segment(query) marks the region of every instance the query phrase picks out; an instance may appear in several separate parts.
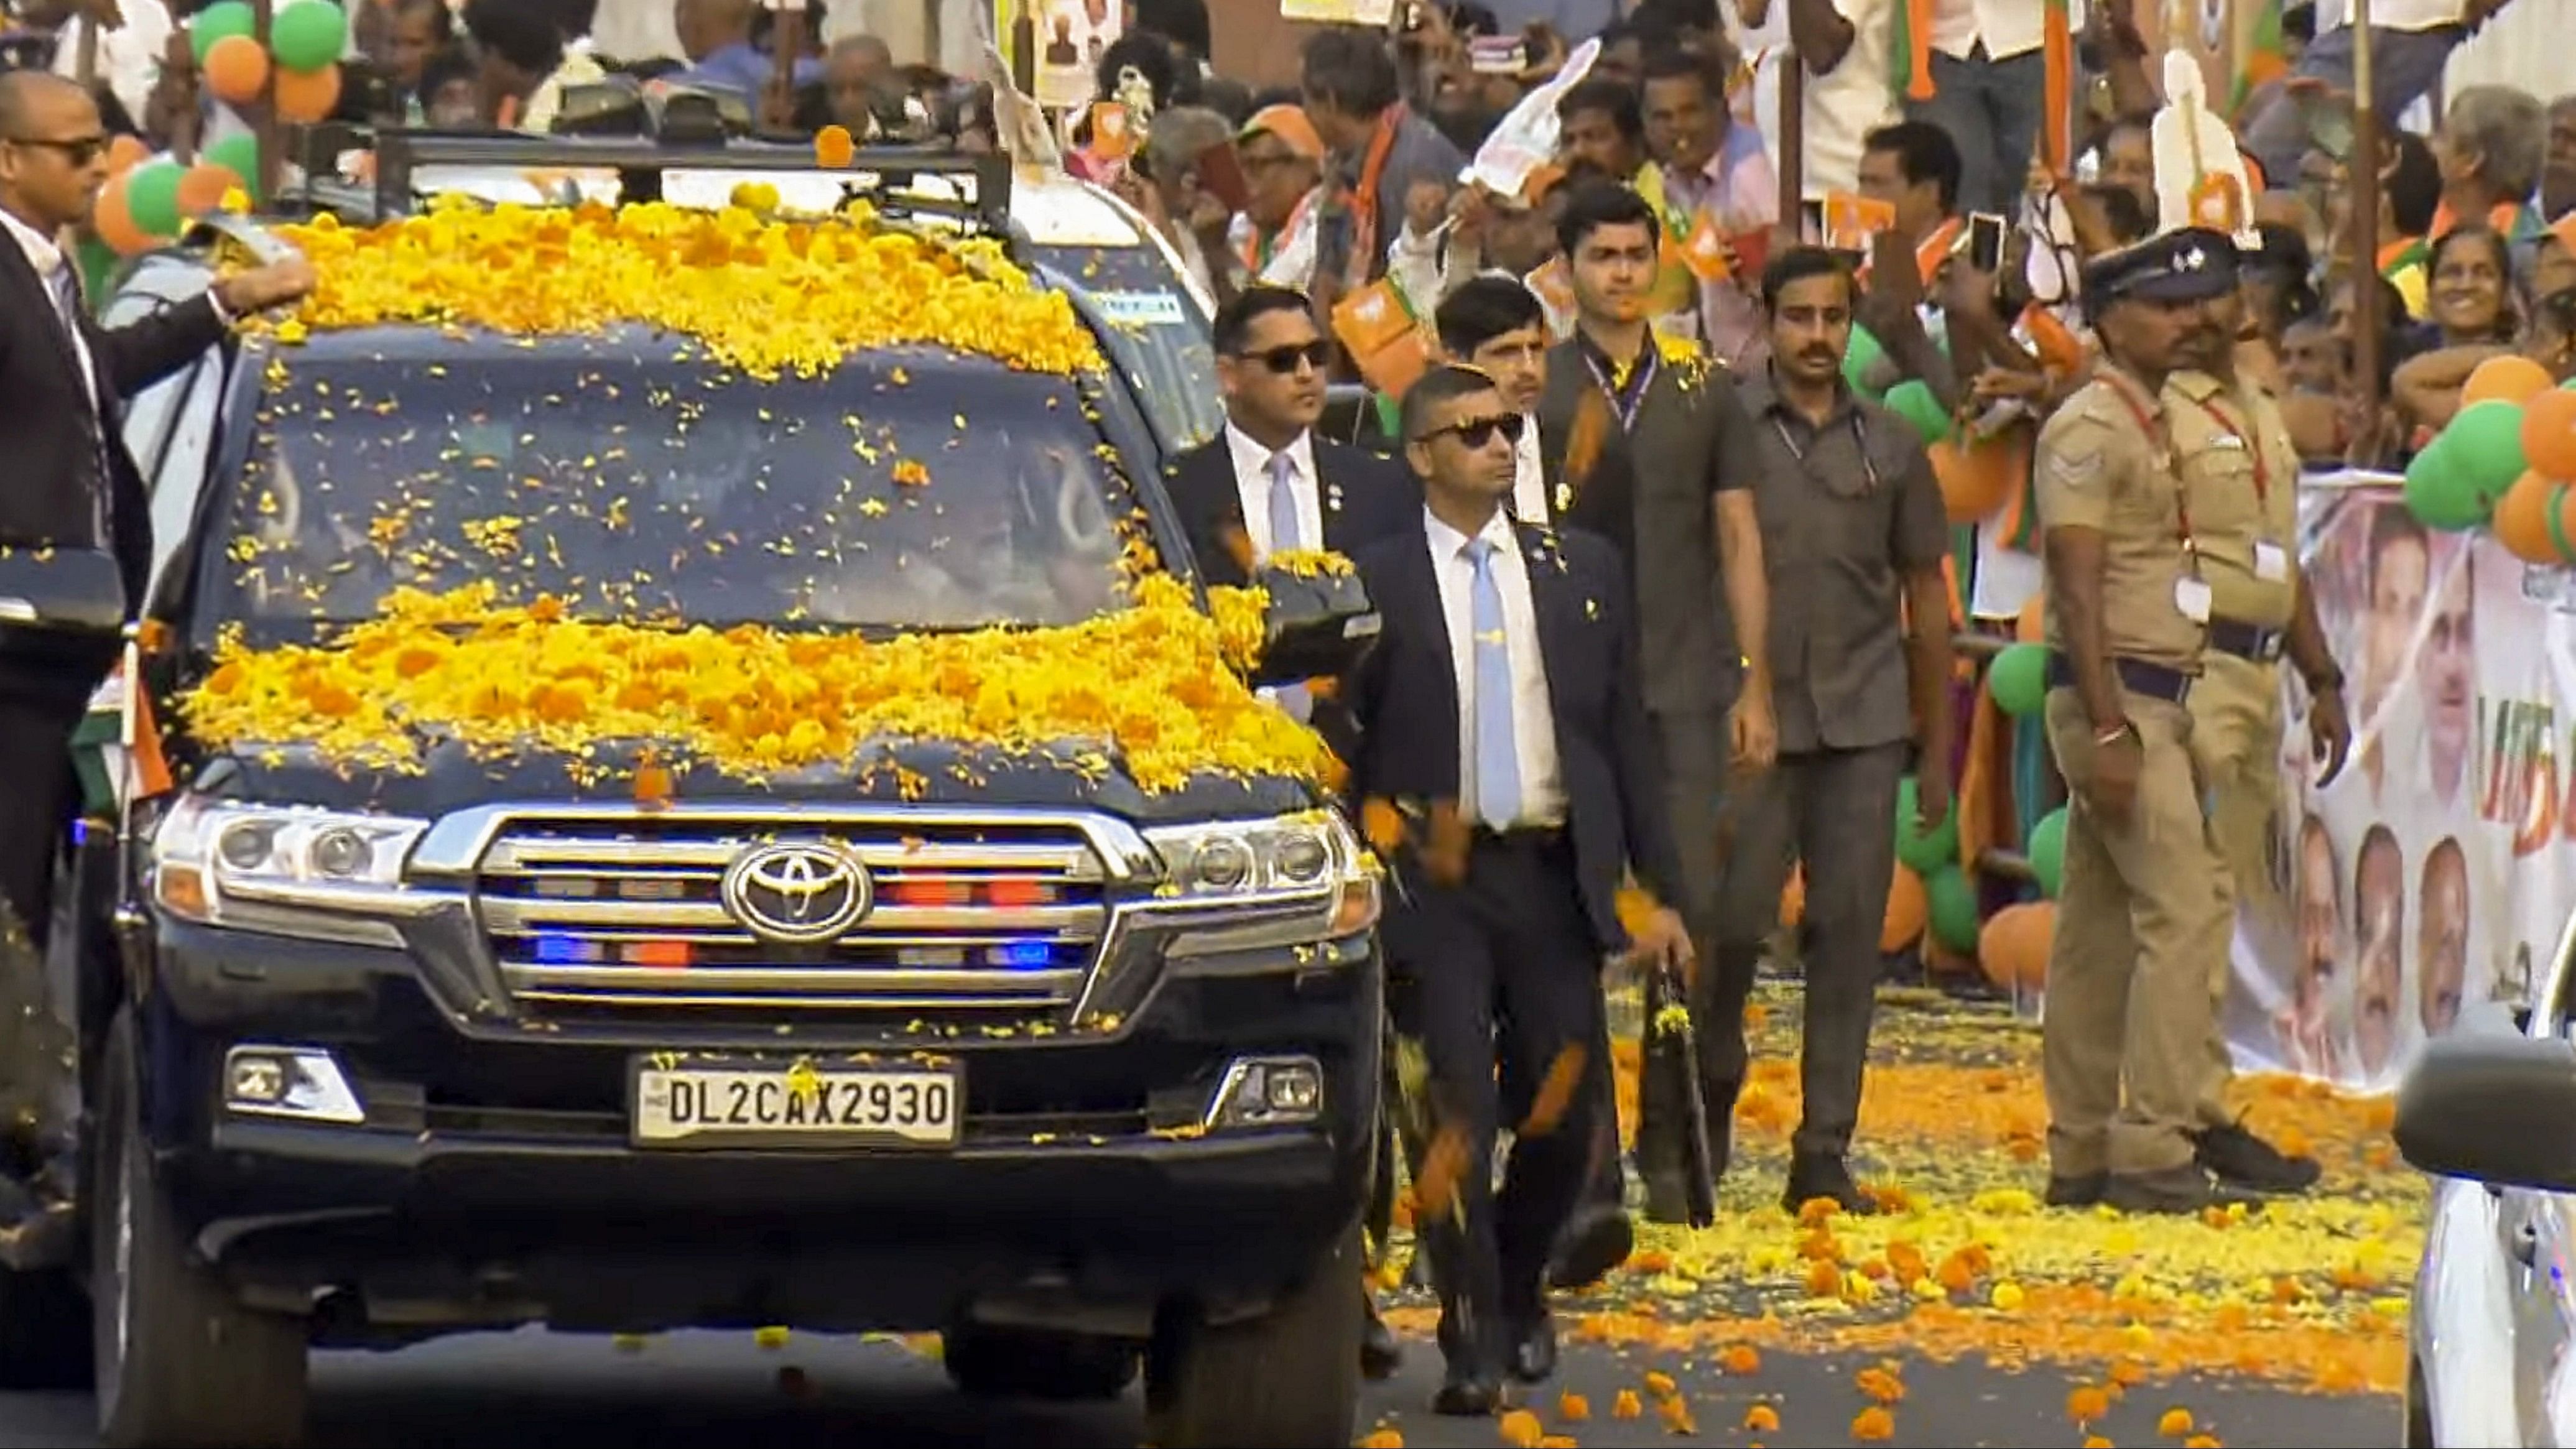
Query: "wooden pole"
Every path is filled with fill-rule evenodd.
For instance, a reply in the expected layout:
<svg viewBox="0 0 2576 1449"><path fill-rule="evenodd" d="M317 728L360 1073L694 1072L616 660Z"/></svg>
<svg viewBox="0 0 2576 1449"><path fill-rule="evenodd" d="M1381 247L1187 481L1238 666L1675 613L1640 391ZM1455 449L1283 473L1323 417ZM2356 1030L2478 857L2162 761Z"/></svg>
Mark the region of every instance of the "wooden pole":
<svg viewBox="0 0 2576 1449"><path fill-rule="evenodd" d="M270 53L271 61L251 118L257 155L255 184L257 202L264 206L275 205L282 169L282 148L275 105L277 68L271 47L275 0L253 0L254 36L262 51Z"/></svg>
<svg viewBox="0 0 2576 1449"><path fill-rule="evenodd" d="M2367 427L2376 435L2381 399L2379 379L2383 322L2379 281L2380 123L2375 104L2370 0L2352 0L2351 23L2354 40L2355 111L2351 155L2346 167L2352 207L2353 273L2354 364Z"/></svg>
<svg viewBox="0 0 2576 1449"><path fill-rule="evenodd" d="M1779 225L1792 229L1790 234L1803 240L1803 102L1804 66L1793 40L1783 43L1779 69L1779 103L1777 172Z"/></svg>

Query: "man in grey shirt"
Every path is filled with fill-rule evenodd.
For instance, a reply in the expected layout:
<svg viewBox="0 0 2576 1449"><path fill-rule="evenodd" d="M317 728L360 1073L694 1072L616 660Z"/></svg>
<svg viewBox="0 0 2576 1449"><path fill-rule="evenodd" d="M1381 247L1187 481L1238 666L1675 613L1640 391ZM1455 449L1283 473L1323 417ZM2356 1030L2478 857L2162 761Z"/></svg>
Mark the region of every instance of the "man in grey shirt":
<svg viewBox="0 0 2576 1449"><path fill-rule="evenodd" d="M1403 102L1397 66L1379 32L1339 26L1310 36L1303 53L1304 112L1334 154L1333 198L1324 217L1317 280L1336 279L1343 289L1353 289L1386 274L1389 245L1403 232L1409 197L1417 187L1437 187L1445 199L1468 161L1455 144ZM1426 309L1437 299L1419 299Z"/></svg>

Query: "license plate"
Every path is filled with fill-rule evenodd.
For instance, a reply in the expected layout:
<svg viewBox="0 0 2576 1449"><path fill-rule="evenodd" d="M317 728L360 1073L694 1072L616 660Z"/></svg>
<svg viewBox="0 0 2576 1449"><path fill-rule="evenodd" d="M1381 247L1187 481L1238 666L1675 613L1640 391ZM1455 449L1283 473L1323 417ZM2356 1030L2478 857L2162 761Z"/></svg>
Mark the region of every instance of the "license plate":
<svg viewBox="0 0 2576 1449"><path fill-rule="evenodd" d="M648 1061L636 1067L632 1139L643 1146L822 1147L856 1145L954 1146L959 1139L963 1108L962 1076L955 1067L866 1067L771 1063L656 1065Z"/></svg>

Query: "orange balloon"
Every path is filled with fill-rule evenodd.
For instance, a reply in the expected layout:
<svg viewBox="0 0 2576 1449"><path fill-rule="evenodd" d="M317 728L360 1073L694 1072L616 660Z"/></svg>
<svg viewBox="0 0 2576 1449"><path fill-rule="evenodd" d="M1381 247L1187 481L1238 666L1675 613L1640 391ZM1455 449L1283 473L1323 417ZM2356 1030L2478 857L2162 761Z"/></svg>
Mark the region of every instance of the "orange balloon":
<svg viewBox="0 0 2576 1449"><path fill-rule="evenodd" d="M2550 520L2563 485L2535 471L2527 471L2511 486L2495 508L2490 525L2497 542L2515 557L2529 563L2548 565L2560 562L2559 550L2550 533Z"/></svg>
<svg viewBox="0 0 2576 1449"><path fill-rule="evenodd" d="M2576 392L2563 388L2551 388L2531 397L2524 406L2521 437L2527 464L2532 471L2563 481L2576 480Z"/></svg>
<svg viewBox="0 0 2576 1449"><path fill-rule="evenodd" d="M204 76L209 90L220 100L236 106L257 103L270 74L270 60L266 50L249 36L233 35L215 41L208 49L203 61Z"/></svg>
<svg viewBox="0 0 2576 1449"><path fill-rule="evenodd" d="M1795 867L1785 886L1779 912L1779 922L1781 926L1794 928L1800 924L1803 918L1805 887L1803 876L1803 866Z"/></svg>
<svg viewBox="0 0 2576 1449"><path fill-rule="evenodd" d="M2500 400L2521 404L2554 387L2555 381L2542 365L2522 356L2509 354L2489 359L2474 369L2461 391L2462 408L2484 400Z"/></svg>
<svg viewBox="0 0 2576 1449"><path fill-rule="evenodd" d="M2056 903L2043 900L2009 906L1988 918L1979 932L1978 963L1990 981L2002 989L2038 990L2045 985L2047 963L2056 924Z"/></svg>
<svg viewBox="0 0 2576 1449"><path fill-rule="evenodd" d="M2045 643L2045 592L2032 595L2025 603L2016 618L2015 637L2017 642L2034 643Z"/></svg>
<svg viewBox="0 0 2576 1449"><path fill-rule="evenodd" d="M91 219L92 229L106 245L121 256L132 257L151 250L160 243L134 223L127 204L125 177L119 176L110 179L100 190L94 202Z"/></svg>
<svg viewBox="0 0 2576 1449"><path fill-rule="evenodd" d="M244 182L228 167L216 163L200 161L183 172L177 193L181 215L193 218L219 211L224 193L235 187L246 187Z"/></svg>
<svg viewBox="0 0 2576 1449"><path fill-rule="evenodd" d="M1922 938L1928 922L1928 897L1922 880L1915 872L1899 863L1895 868L1882 929L1881 946L1883 952L1891 954L1905 950Z"/></svg>
<svg viewBox="0 0 2576 1449"><path fill-rule="evenodd" d="M111 140L105 154L107 170L111 177L120 176L138 165L151 154L149 146L138 137L122 133Z"/></svg>
<svg viewBox="0 0 2576 1449"><path fill-rule="evenodd" d="M328 118L338 103L342 81L337 63L315 71L302 73L282 70L277 74L272 95L274 107L281 119L302 124L313 124Z"/></svg>
<svg viewBox="0 0 2576 1449"><path fill-rule="evenodd" d="M2006 502L2021 475L2016 465L2024 456L2021 449L2009 441L1989 441L1965 448L1947 440L1929 445L1929 456L1952 523L1971 523L1989 516Z"/></svg>

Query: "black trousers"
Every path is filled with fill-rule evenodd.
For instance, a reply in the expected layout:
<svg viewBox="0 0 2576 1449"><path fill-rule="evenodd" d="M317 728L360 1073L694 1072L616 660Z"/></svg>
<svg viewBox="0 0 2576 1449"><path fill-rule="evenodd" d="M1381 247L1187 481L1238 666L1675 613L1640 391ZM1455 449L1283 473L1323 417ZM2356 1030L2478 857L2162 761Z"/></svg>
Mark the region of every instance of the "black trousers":
<svg viewBox="0 0 2576 1449"><path fill-rule="evenodd" d="M80 797L68 742L86 709L85 699L16 690L0 678L0 899L5 899L33 941L41 945L51 919L53 873L56 857Z"/></svg>
<svg viewBox="0 0 2576 1449"><path fill-rule="evenodd" d="M1586 1061L1561 1115L1546 1125L1529 1120L1544 1084L1570 1047L1592 1055L1603 1038L1599 965L1602 954L1578 895L1573 852L1559 832L1516 832L1505 836L1477 833L1464 880L1455 887L1432 886L1409 872L1385 933L1391 960L1389 1008L1398 1035L1419 1047L1428 1065L1429 1122L1464 1148L1451 1210L1428 1204L1415 1221L1443 1304L1440 1341L1453 1371L1497 1373L1511 1336L1543 1308L1544 1274L1556 1237L1583 1191L1600 1111L1599 1074ZM1515 1140L1499 1191L1492 1184L1495 1140L1503 1125L1515 1128Z"/></svg>

